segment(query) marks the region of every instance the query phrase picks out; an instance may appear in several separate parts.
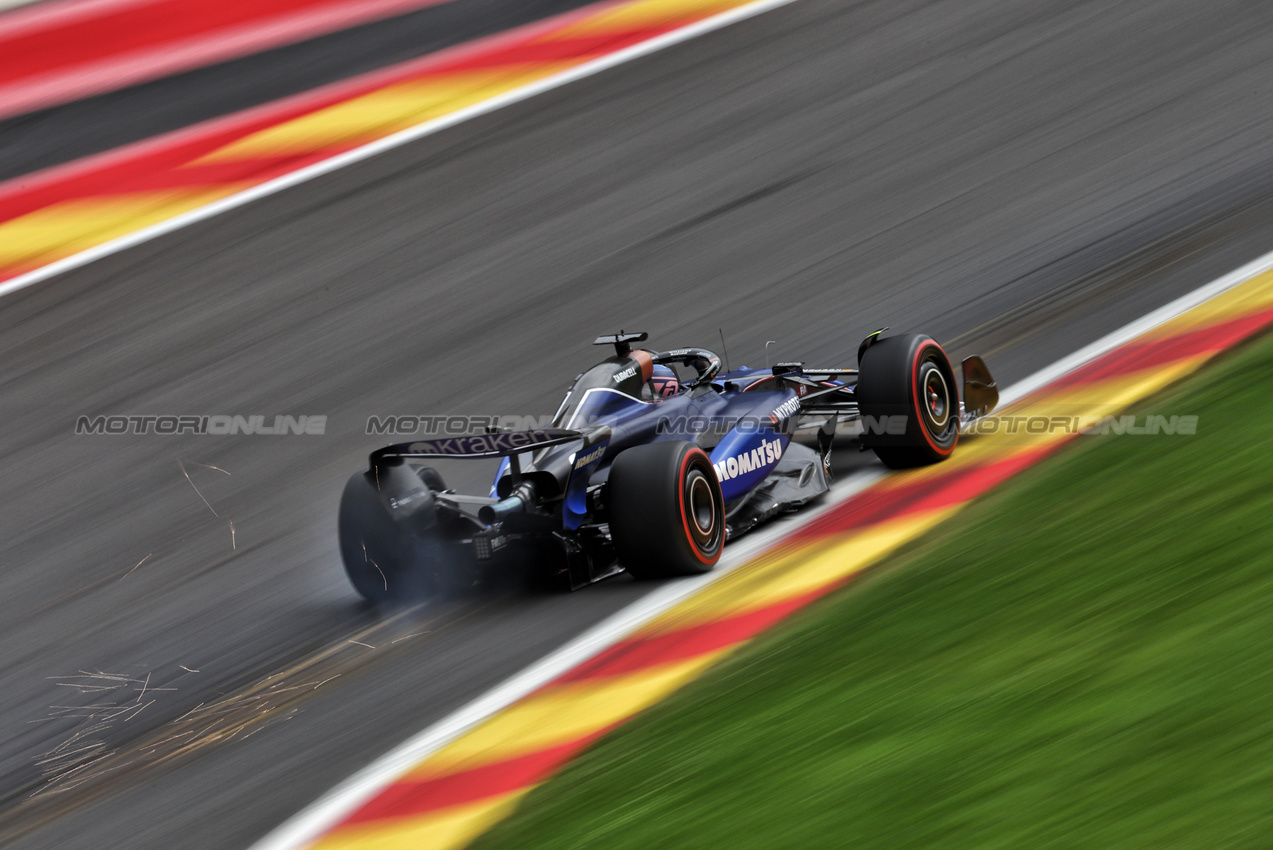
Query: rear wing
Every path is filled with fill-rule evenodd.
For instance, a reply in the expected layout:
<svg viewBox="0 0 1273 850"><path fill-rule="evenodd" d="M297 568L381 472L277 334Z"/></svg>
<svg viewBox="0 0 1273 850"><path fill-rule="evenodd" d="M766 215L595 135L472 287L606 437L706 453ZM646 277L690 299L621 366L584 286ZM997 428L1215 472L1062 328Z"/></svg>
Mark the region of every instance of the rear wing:
<svg viewBox="0 0 1273 850"><path fill-rule="evenodd" d="M386 461L405 458L495 458L513 455L559 445L583 439L585 435L579 431L554 428L528 430L441 438L396 444L379 449L371 454L370 463L374 467Z"/></svg>

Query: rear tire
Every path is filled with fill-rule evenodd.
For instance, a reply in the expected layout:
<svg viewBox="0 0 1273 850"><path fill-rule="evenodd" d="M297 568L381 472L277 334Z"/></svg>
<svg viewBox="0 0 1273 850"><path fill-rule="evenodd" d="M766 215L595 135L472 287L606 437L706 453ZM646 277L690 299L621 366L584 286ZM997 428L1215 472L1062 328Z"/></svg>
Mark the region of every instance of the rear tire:
<svg viewBox="0 0 1273 850"><path fill-rule="evenodd" d="M959 436L959 399L955 373L948 356L936 341L923 334L907 334L879 340L864 351L855 392L862 417L871 417L864 422L863 444L873 449L883 463L892 468L911 468L944 460L953 452ZM883 417L905 416L905 429L895 433L880 433L878 427L872 432L872 423L879 424Z"/></svg>
<svg viewBox="0 0 1273 850"><path fill-rule="evenodd" d="M710 571L720 558L725 539L725 512L720 485L707 453L689 442L663 442L626 449L613 461L607 484L607 501L610 530L620 564L637 579L648 579L701 574Z"/></svg>
<svg viewBox="0 0 1273 850"><path fill-rule="evenodd" d="M339 542L345 571L355 590L371 604L420 601L458 590L473 572L472 555L448 539L453 530L439 524L421 531L421 518L405 522L395 522L382 503L371 474L355 473L349 480L341 497L338 521ZM442 482L435 469L409 468L430 489L436 491Z"/></svg>
<svg viewBox="0 0 1273 850"><path fill-rule="evenodd" d="M338 530L342 559L348 577L355 590L367 601L377 604L399 595L409 569L410 551L409 540L389 517L364 473L356 473L348 481L341 498L338 522Z"/></svg>

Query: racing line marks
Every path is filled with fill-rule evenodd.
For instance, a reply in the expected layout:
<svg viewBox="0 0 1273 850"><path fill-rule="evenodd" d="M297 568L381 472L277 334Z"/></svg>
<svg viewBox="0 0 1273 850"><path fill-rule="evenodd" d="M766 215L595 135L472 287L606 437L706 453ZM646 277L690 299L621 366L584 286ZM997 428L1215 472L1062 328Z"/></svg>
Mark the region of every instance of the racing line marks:
<svg viewBox="0 0 1273 850"><path fill-rule="evenodd" d="M0 184L0 297L441 131L455 125L793 2L786 0L625 0L600 3L500 35L130 146Z"/></svg>
<svg viewBox="0 0 1273 850"><path fill-rule="evenodd" d="M647 597L571 645L424 732L347 781L260 842L255 849L376 847L461 847L512 810L519 799L589 741L666 696L762 630L844 584L884 556L947 519L973 499L1054 452L1079 435L1067 432L972 437L959 455L935 467L862 479L769 548L774 536L764 538L759 556L678 589L672 582ZM1164 388L1226 348L1273 324L1273 253L1151 313L1032 376L1003 394L1015 413L1027 415L1061 406L1088 424Z"/></svg>

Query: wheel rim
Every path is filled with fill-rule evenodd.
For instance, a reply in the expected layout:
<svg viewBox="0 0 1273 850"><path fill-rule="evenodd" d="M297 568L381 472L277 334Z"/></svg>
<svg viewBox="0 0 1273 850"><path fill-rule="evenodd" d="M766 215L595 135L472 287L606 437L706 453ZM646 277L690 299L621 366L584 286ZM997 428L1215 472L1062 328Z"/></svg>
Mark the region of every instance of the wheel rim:
<svg viewBox="0 0 1273 850"><path fill-rule="evenodd" d="M715 507L709 485L702 473L697 473L692 479L690 486L690 506L691 516L699 535L706 539L714 529L716 520L715 513Z"/></svg>
<svg viewBox="0 0 1273 850"><path fill-rule="evenodd" d="M921 405L927 430L935 435L939 435L944 432L949 422L953 406L948 383L939 366L934 362L928 361L921 365L919 378L917 382L921 398Z"/></svg>
<svg viewBox="0 0 1273 850"><path fill-rule="evenodd" d="M685 508L688 521L687 525L693 545L702 552L709 555L719 548L721 538L720 505L715 488L702 470L697 468L691 468L686 475L685 486Z"/></svg>

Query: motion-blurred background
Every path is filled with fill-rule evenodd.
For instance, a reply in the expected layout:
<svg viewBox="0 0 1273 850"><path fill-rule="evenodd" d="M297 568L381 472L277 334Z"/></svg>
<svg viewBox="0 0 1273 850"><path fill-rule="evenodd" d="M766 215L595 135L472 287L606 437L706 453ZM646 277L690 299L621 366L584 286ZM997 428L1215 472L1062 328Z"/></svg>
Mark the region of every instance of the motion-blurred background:
<svg viewBox="0 0 1273 850"><path fill-rule="evenodd" d="M623 328L649 331L653 346L714 345L723 331L732 361L762 364L769 339L782 359L847 363L863 335L881 326L930 332L956 357L981 353L1005 386L1265 252L1273 242L1272 5L1246 2L799 0L527 98L508 94L740 5L667 0L631 10L573 0L45 0L0 10L0 278L14 283L0 301L0 565L0 840L18 847L245 847L382 752L651 590L623 576L575 594L490 593L449 606L388 614L363 607L342 575L333 520L342 482L382 439L366 434L368 417L410 414L538 415L553 412L570 378L595 359L591 338ZM117 416L326 416L322 435L75 434L78 417ZM472 117L213 217L196 211L415 126L472 109ZM90 262L67 258L183 215L200 220ZM866 462L846 451L843 473Z"/></svg>

